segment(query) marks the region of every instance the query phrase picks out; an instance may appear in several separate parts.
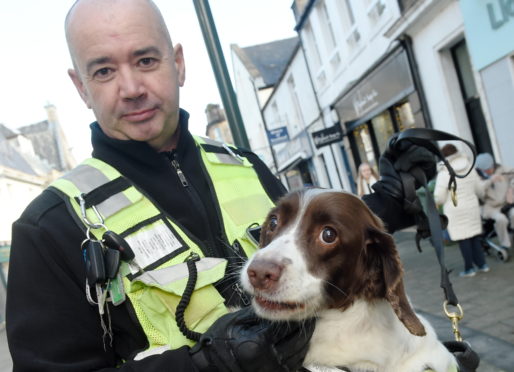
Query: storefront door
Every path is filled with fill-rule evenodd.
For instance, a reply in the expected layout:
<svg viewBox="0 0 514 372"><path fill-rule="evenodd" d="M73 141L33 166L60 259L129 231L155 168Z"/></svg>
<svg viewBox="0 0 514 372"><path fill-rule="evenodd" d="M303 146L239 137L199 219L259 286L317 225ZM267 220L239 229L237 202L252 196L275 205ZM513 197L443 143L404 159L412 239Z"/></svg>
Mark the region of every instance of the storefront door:
<svg viewBox="0 0 514 372"><path fill-rule="evenodd" d="M492 147L484 115L482 109L480 100L476 86L470 59L467 48L466 41L464 39L451 49L454 64L456 69L463 98L474 142L478 153L487 152L493 155Z"/></svg>

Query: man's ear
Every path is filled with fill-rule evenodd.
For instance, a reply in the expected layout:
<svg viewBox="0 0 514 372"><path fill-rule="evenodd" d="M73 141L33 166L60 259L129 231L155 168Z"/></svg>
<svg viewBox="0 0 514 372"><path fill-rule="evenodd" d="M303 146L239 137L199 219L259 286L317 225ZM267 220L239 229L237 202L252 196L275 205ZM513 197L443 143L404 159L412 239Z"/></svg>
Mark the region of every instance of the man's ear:
<svg viewBox="0 0 514 372"><path fill-rule="evenodd" d="M69 75L76 88L82 99L85 103L90 110L92 108L91 107L86 89L79 75L75 70L71 69L68 70L68 75Z"/></svg>
<svg viewBox="0 0 514 372"><path fill-rule="evenodd" d="M174 57L174 61L177 74L177 81L179 86L181 87L184 85L185 79L185 63L182 46L179 42L174 47L173 53Z"/></svg>

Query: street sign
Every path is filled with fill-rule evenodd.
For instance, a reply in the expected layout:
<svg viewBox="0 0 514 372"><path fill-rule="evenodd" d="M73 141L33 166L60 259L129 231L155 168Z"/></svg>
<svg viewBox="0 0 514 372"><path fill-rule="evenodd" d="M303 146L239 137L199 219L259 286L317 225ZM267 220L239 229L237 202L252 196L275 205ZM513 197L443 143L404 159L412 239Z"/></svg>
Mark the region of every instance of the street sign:
<svg viewBox="0 0 514 372"><path fill-rule="evenodd" d="M341 141L343 137L343 133L339 124L335 124L334 126L318 131L311 133L316 148L320 148L327 145L337 142Z"/></svg>
<svg viewBox="0 0 514 372"><path fill-rule="evenodd" d="M288 133L287 128L286 126L268 130L267 129L267 134L271 145L275 145L280 143L287 142L289 141L289 137Z"/></svg>

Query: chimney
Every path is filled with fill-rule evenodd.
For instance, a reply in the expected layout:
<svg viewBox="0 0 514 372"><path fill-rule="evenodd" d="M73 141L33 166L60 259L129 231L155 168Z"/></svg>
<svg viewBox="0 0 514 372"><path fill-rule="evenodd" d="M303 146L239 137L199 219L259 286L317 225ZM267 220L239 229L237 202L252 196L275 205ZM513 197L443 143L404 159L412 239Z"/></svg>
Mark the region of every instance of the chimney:
<svg viewBox="0 0 514 372"><path fill-rule="evenodd" d="M216 124L225 120L225 116L224 111L220 106L219 104L208 104L205 111L207 118L208 125Z"/></svg>
<svg viewBox="0 0 514 372"><path fill-rule="evenodd" d="M44 107L47 113L47 118L49 122L50 123L54 124L58 124L58 119L56 106L52 104L48 103L44 106Z"/></svg>

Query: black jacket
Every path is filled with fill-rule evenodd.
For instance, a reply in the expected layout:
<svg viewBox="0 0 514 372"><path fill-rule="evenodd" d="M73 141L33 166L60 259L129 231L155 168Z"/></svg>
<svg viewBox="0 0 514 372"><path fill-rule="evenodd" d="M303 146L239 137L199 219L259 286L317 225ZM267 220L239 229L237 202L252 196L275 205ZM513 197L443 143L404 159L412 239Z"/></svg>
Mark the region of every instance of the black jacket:
<svg viewBox="0 0 514 372"><path fill-rule="evenodd" d="M148 346L146 338L134 316L129 301L117 307L110 306L112 325L114 336L112 346L108 342L104 351L98 309L87 302L85 290L85 268L80 246L85 236L68 212L62 199L50 190L46 190L31 203L13 227L7 306L7 335L15 371L160 371L189 372L195 370L188 353L188 348L184 347L140 360L123 363ZM226 256L224 245L219 242L220 226L210 188L199 162L199 153L187 128L188 114L181 110L179 146L171 153L157 153L144 142L114 140L107 137L96 123L91 124L94 157L109 163L143 190L167 212L185 226L193 234L212 248L211 256ZM373 210L388 221L392 229L403 226L407 220L391 211L401 210L394 200L374 194L366 200ZM270 197L275 200L286 191L255 154L244 153L254 165ZM186 193L170 163L169 158L176 158L194 193ZM203 205L203 210L192 209L190 205ZM231 293L222 293L227 299ZM219 287L221 293L226 289Z"/></svg>

